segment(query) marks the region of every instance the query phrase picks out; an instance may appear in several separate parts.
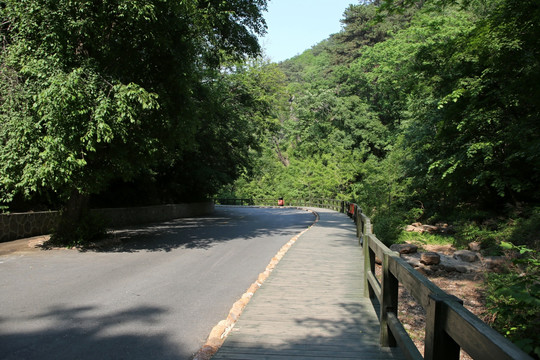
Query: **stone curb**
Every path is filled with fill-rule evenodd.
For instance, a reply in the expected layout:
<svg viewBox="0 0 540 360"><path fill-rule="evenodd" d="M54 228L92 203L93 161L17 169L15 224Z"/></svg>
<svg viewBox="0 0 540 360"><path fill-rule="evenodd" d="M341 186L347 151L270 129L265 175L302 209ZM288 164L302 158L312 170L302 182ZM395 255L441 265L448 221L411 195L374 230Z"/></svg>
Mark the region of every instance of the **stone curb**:
<svg viewBox="0 0 540 360"><path fill-rule="evenodd" d="M234 327L242 312L253 296L255 292L259 289L286 253L298 239L302 235L309 230L319 221L320 217L316 211L310 209L298 207L285 207L288 208L294 208L311 212L317 217L309 227L293 237L284 245L281 248L266 267L264 272L260 273L257 279L247 290L238 301L235 302L229 312L227 319L220 321L211 331L205 343L199 351L194 355L193 360L209 360L217 352L224 342L227 336ZM283 206L278 207L283 209Z"/></svg>

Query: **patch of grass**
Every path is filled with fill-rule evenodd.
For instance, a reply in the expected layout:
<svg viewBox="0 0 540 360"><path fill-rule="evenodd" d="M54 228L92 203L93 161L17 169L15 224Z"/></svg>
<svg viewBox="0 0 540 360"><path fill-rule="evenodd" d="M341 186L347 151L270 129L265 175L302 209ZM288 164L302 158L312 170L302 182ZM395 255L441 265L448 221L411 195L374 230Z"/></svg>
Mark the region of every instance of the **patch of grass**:
<svg viewBox="0 0 540 360"><path fill-rule="evenodd" d="M422 233L402 231L397 239L396 243L413 243L419 245L450 245L454 244L454 239L451 235L438 234Z"/></svg>

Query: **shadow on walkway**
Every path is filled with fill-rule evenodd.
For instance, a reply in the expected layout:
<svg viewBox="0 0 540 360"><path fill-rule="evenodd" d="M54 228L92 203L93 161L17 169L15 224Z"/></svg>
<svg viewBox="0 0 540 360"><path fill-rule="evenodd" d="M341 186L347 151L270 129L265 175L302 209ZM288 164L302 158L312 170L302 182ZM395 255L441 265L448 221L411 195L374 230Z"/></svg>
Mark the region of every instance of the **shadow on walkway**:
<svg viewBox="0 0 540 360"><path fill-rule="evenodd" d="M337 317L324 312L302 317L295 314L295 307L293 306L287 320L277 318L272 320L273 328L264 327L259 323L270 320L251 316L252 320L239 323L239 332L250 332L249 339L231 336L213 359L250 359L331 359L335 358L344 359L403 359L399 348L381 348L378 343L379 329L377 319L371 316L366 316L365 308L368 304L353 302L339 302L334 304L334 310L338 309L339 313ZM294 329L294 337L283 337L283 328ZM258 326L262 328L260 335L256 335Z"/></svg>

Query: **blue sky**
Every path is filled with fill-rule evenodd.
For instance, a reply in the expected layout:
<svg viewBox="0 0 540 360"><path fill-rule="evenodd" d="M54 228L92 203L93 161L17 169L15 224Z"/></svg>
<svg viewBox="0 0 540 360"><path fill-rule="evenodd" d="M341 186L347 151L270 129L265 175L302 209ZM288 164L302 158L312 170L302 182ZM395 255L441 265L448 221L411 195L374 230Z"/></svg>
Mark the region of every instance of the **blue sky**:
<svg viewBox="0 0 540 360"><path fill-rule="evenodd" d="M268 12L264 13L268 28L268 34L259 40L264 49L266 57L275 62L283 61L300 53L327 38L332 34L340 31L343 12L350 4L358 4L359 0L268 0Z"/></svg>

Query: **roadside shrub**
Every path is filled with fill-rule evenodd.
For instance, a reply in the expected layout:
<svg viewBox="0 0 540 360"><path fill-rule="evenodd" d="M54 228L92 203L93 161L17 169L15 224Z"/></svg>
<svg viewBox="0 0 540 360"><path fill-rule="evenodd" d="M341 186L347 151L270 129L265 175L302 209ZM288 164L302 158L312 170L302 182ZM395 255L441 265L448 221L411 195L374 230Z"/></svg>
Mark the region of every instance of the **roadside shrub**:
<svg viewBox="0 0 540 360"><path fill-rule="evenodd" d="M404 216L400 212L393 209L386 209L376 213L372 218L373 230L378 239L388 246L396 242L403 231L403 227L405 223Z"/></svg>
<svg viewBox="0 0 540 360"><path fill-rule="evenodd" d="M510 233L507 227L499 228L499 225L494 223L479 225L473 222L467 222L460 225L456 226L457 230L454 236L454 246L457 248L466 248L470 242L480 242L484 255L502 255L503 253L499 244L503 241L507 241Z"/></svg>
<svg viewBox="0 0 540 360"><path fill-rule="evenodd" d="M540 260L538 252L523 246L517 246L504 242L500 245L514 256L513 262L514 266L511 272L503 274L492 273L487 276L487 291L486 304L493 317L493 327L512 341L518 346L535 358L540 359Z"/></svg>
<svg viewBox="0 0 540 360"><path fill-rule="evenodd" d="M518 218L509 230L509 239L513 244L520 245L525 245L529 248L539 251L540 249L540 207L534 207L534 208L526 210L524 216Z"/></svg>
<svg viewBox="0 0 540 360"><path fill-rule="evenodd" d="M57 228L53 233L49 242L50 245L72 247L83 247L88 245L92 242L107 237L106 223L102 216L88 212L80 220L65 224L61 229Z"/></svg>

